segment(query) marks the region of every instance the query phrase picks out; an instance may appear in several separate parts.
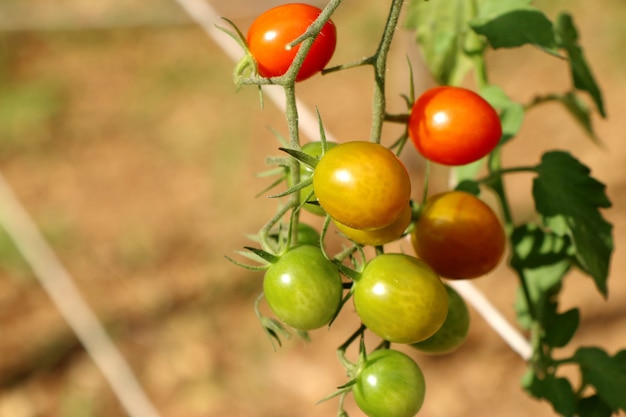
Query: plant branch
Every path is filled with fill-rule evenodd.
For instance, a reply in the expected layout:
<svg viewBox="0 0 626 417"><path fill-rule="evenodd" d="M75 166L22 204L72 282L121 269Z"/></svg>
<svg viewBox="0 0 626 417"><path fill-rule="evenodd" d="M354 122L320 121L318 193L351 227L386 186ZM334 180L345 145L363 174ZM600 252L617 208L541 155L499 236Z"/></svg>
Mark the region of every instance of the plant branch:
<svg viewBox="0 0 626 417"><path fill-rule="evenodd" d="M386 109L385 84L385 75L387 68L387 60L388 54L398 22L404 0L392 0L389 13L381 40L374 56L374 71L375 85L373 101L373 111L372 124L370 136L370 141L376 143L380 143L382 132L382 128L385 117Z"/></svg>

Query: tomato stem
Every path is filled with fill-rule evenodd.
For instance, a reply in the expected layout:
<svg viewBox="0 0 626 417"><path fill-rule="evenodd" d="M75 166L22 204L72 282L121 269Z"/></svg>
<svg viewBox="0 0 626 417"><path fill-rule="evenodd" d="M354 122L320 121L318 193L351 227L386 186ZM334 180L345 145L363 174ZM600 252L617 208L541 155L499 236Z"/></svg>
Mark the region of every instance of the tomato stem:
<svg viewBox="0 0 626 417"><path fill-rule="evenodd" d="M385 117L386 109L385 84L385 75L387 68L387 57L398 22L404 0L393 0L390 9L385 26L383 35L374 56L374 73L375 85L373 101L373 111L372 124L370 136L370 141L376 143L380 143L382 134L382 128Z"/></svg>

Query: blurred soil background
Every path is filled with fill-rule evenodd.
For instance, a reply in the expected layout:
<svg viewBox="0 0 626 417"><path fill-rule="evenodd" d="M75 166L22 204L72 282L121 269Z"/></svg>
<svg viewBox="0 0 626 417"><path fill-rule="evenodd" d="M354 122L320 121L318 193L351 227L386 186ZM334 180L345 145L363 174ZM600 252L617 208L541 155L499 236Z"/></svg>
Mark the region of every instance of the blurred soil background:
<svg viewBox="0 0 626 417"><path fill-rule="evenodd" d="M313 331L311 344L292 339L275 351L257 321L252 305L261 288L261 275L234 266L223 258L251 242L244 235L255 233L272 214L276 203L255 195L272 181L254 175L265 168L263 156L277 154L278 143L269 129L287 134L283 115L268 100L262 110L254 87L235 91L231 76L233 63L173 1L0 0L0 169L109 331L163 417L316 417L336 415L337 400L314 404L347 380L334 351L358 325L348 306L331 330ZM536 164L545 149L567 149L591 168L593 175L606 184L614 206L603 214L614 224L615 247L607 302L595 290L590 279L575 273L566 280L562 309L577 305L582 307L582 326L572 345L601 345L612 353L626 346L626 141L626 98L626 3L619 0L536 1L551 17L561 10L571 10L580 29L581 42L605 96L609 118L592 120L604 146L596 146L557 104L548 104L529 113L520 135L504 154L506 164ZM9 238L0 232L0 417L114 417L126 415L105 380L77 341ZM525 364L472 309L473 323L468 341L460 350L446 357L431 357L408 351L424 369L429 389L421 416L553 416L550 406L533 400L518 388ZM327 130L343 141L368 138L372 74L365 68L311 78L297 88L302 101L319 107ZM538 94L568 89L566 64L531 47L489 54L491 78L515 99L526 103ZM335 16L340 44L331 64L346 62L371 54L383 24L387 1L346 0ZM403 111L399 94L407 91L406 53L417 58L410 33L400 30L389 63L389 100L392 111ZM475 283L511 321L516 279L504 266ZM246 30L253 17L278 1L215 0L212 5ZM521 221L531 216L530 176L509 180L516 217ZM405 158L413 174L415 197L420 195L423 164L408 145ZM432 190L445 187L446 171L437 169ZM418 89L429 87L431 79L417 71ZM361 415L349 398L347 407L353 416ZM384 138L391 143L397 133L391 127ZM320 219L304 216L309 223L320 224Z"/></svg>

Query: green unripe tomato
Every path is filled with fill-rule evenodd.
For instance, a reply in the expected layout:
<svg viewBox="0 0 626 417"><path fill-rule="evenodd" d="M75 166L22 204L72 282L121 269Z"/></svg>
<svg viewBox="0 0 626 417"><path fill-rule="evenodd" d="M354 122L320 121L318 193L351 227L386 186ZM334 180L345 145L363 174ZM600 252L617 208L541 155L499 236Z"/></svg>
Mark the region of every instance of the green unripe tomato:
<svg viewBox="0 0 626 417"><path fill-rule="evenodd" d="M413 347L422 352L432 354L446 354L452 352L461 346L466 339L469 331L470 323L469 311L465 302L461 296L451 287L446 285L448 297L448 313L443 325L436 333L424 341L412 344Z"/></svg>
<svg viewBox="0 0 626 417"><path fill-rule="evenodd" d="M439 276L424 262L414 257L403 254L383 254L375 257L368 262L354 285L353 301L357 313L365 326L382 338L390 342L411 344L421 341L433 335L444 323L448 309L447 291Z"/></svg>
<svg viewBox="0 0 626 417"><path fill-rule="evenodd" d="M312 330L325 326L334 317L341 303L343 286L340 274L336 266L324 256L319 247L310 245L302 245L290 249L268 268L264 277L263 288L266 300L273 313L286 324L296 329L305 330Z"/></svg>
<svg viewBox="0 0 626 417"><path fill-rule="evenodd" d="M422 371L412 358L401 352L388 349L374 351L368 356L366 361L356 378L356 382L352 389L355 401L359 408L369 417L412 417L416 415L422 406L425 395L425 381Z"/></svg>
<svg viewBox="0 0 626 417"><path fill-rule="evenodd" d="M316 246L320 244L320 235L318 231L313 227L305 223L299 222L297 229L298 233L297 238L297 243L303 245L311 245Z"/></svg>

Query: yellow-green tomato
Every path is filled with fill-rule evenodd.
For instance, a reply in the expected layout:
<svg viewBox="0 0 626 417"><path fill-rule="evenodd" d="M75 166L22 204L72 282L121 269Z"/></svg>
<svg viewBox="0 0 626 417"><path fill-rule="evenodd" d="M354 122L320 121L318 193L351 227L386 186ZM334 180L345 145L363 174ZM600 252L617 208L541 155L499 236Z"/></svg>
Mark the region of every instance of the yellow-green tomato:
<svg viewBox="0 0 626 417"><path fill-rule="evenodd" d="M448 310L447 291L439 276L424 262L412 256L403 254L383 254L375 257L368 262L354 285L353 301L357 313L365 326L382 338L390 342L410 344L419 342L433 335L444 323Z"/></svg>
<svg viewBox="0 0 626 417"><path fill-rule="evenodd" d="M342 143L329 150L322 156L313 173L313 187L319 203L331 217L342 224L355 229L377 229L390 225L401 215L409 203L411 191L410 179L406 168L393 152L382 145L370 142L358 141Z"/></svg>
<svg viewBox="0 0 626 417"><path fill-rule="evenodd" d="M348 238L353 241L362 245L379 246L392 242L400 238L411 222L412 211L410 205L407 205L405 209L398 219L389 225L385 227L377 229L372 229L364 230L351 228L336 221L334 222L338 229Z"/></svg>
<svg viewBox="0 0 626 417"><path fill-rule="evenodd" d="M342 298L343 286L340 274L336 266L325 257L318 246L309 245L295 246L282 255L265 272L263 287L265 298L272 312L284 323L294 328L302 330L312 330L325 326L334 316L338 310Z"/></svg>
<svg viewBox="0 0 626 417"><path fill-rule="evenodd" d="M461 346L466 339L469 331L470 323L469 311L465 302L461 296L451 287L446 284L446 288L448 295L448 313L445 321L441 328L433 335L424 341L412 344L413 347L422 352L432 354L446 354L452 352Z"/></svg>
<svg viewBox="0 0 626 417"><path fill-rule="evenodd" d="M319 158L322 154L322 142L318 141L309 142L302 146L302 151L313 157ZM323 208L318 205L315 193L313 193L308 199L303 208L311 213L321 216L326 214ZM313 169L305 164L300 164L300 180L303 181L310 179L313 173ZM312 184L306 187L305 187L300 190L300 200L304 201L314 189ZM330 149L338 144L335 142L326 142L327 149Z"/></svg>
<svg viewBox="0 0 626 417"><path fill-rule="evenodd" d="M412 417L416 415L422 406L425 395L425 381L422 371L412 358L405 354L395 350L384 349L375 351L368 355L366 360L356 377L356 382L353 386L352 391L357 405L368 417Z"/></svg>

